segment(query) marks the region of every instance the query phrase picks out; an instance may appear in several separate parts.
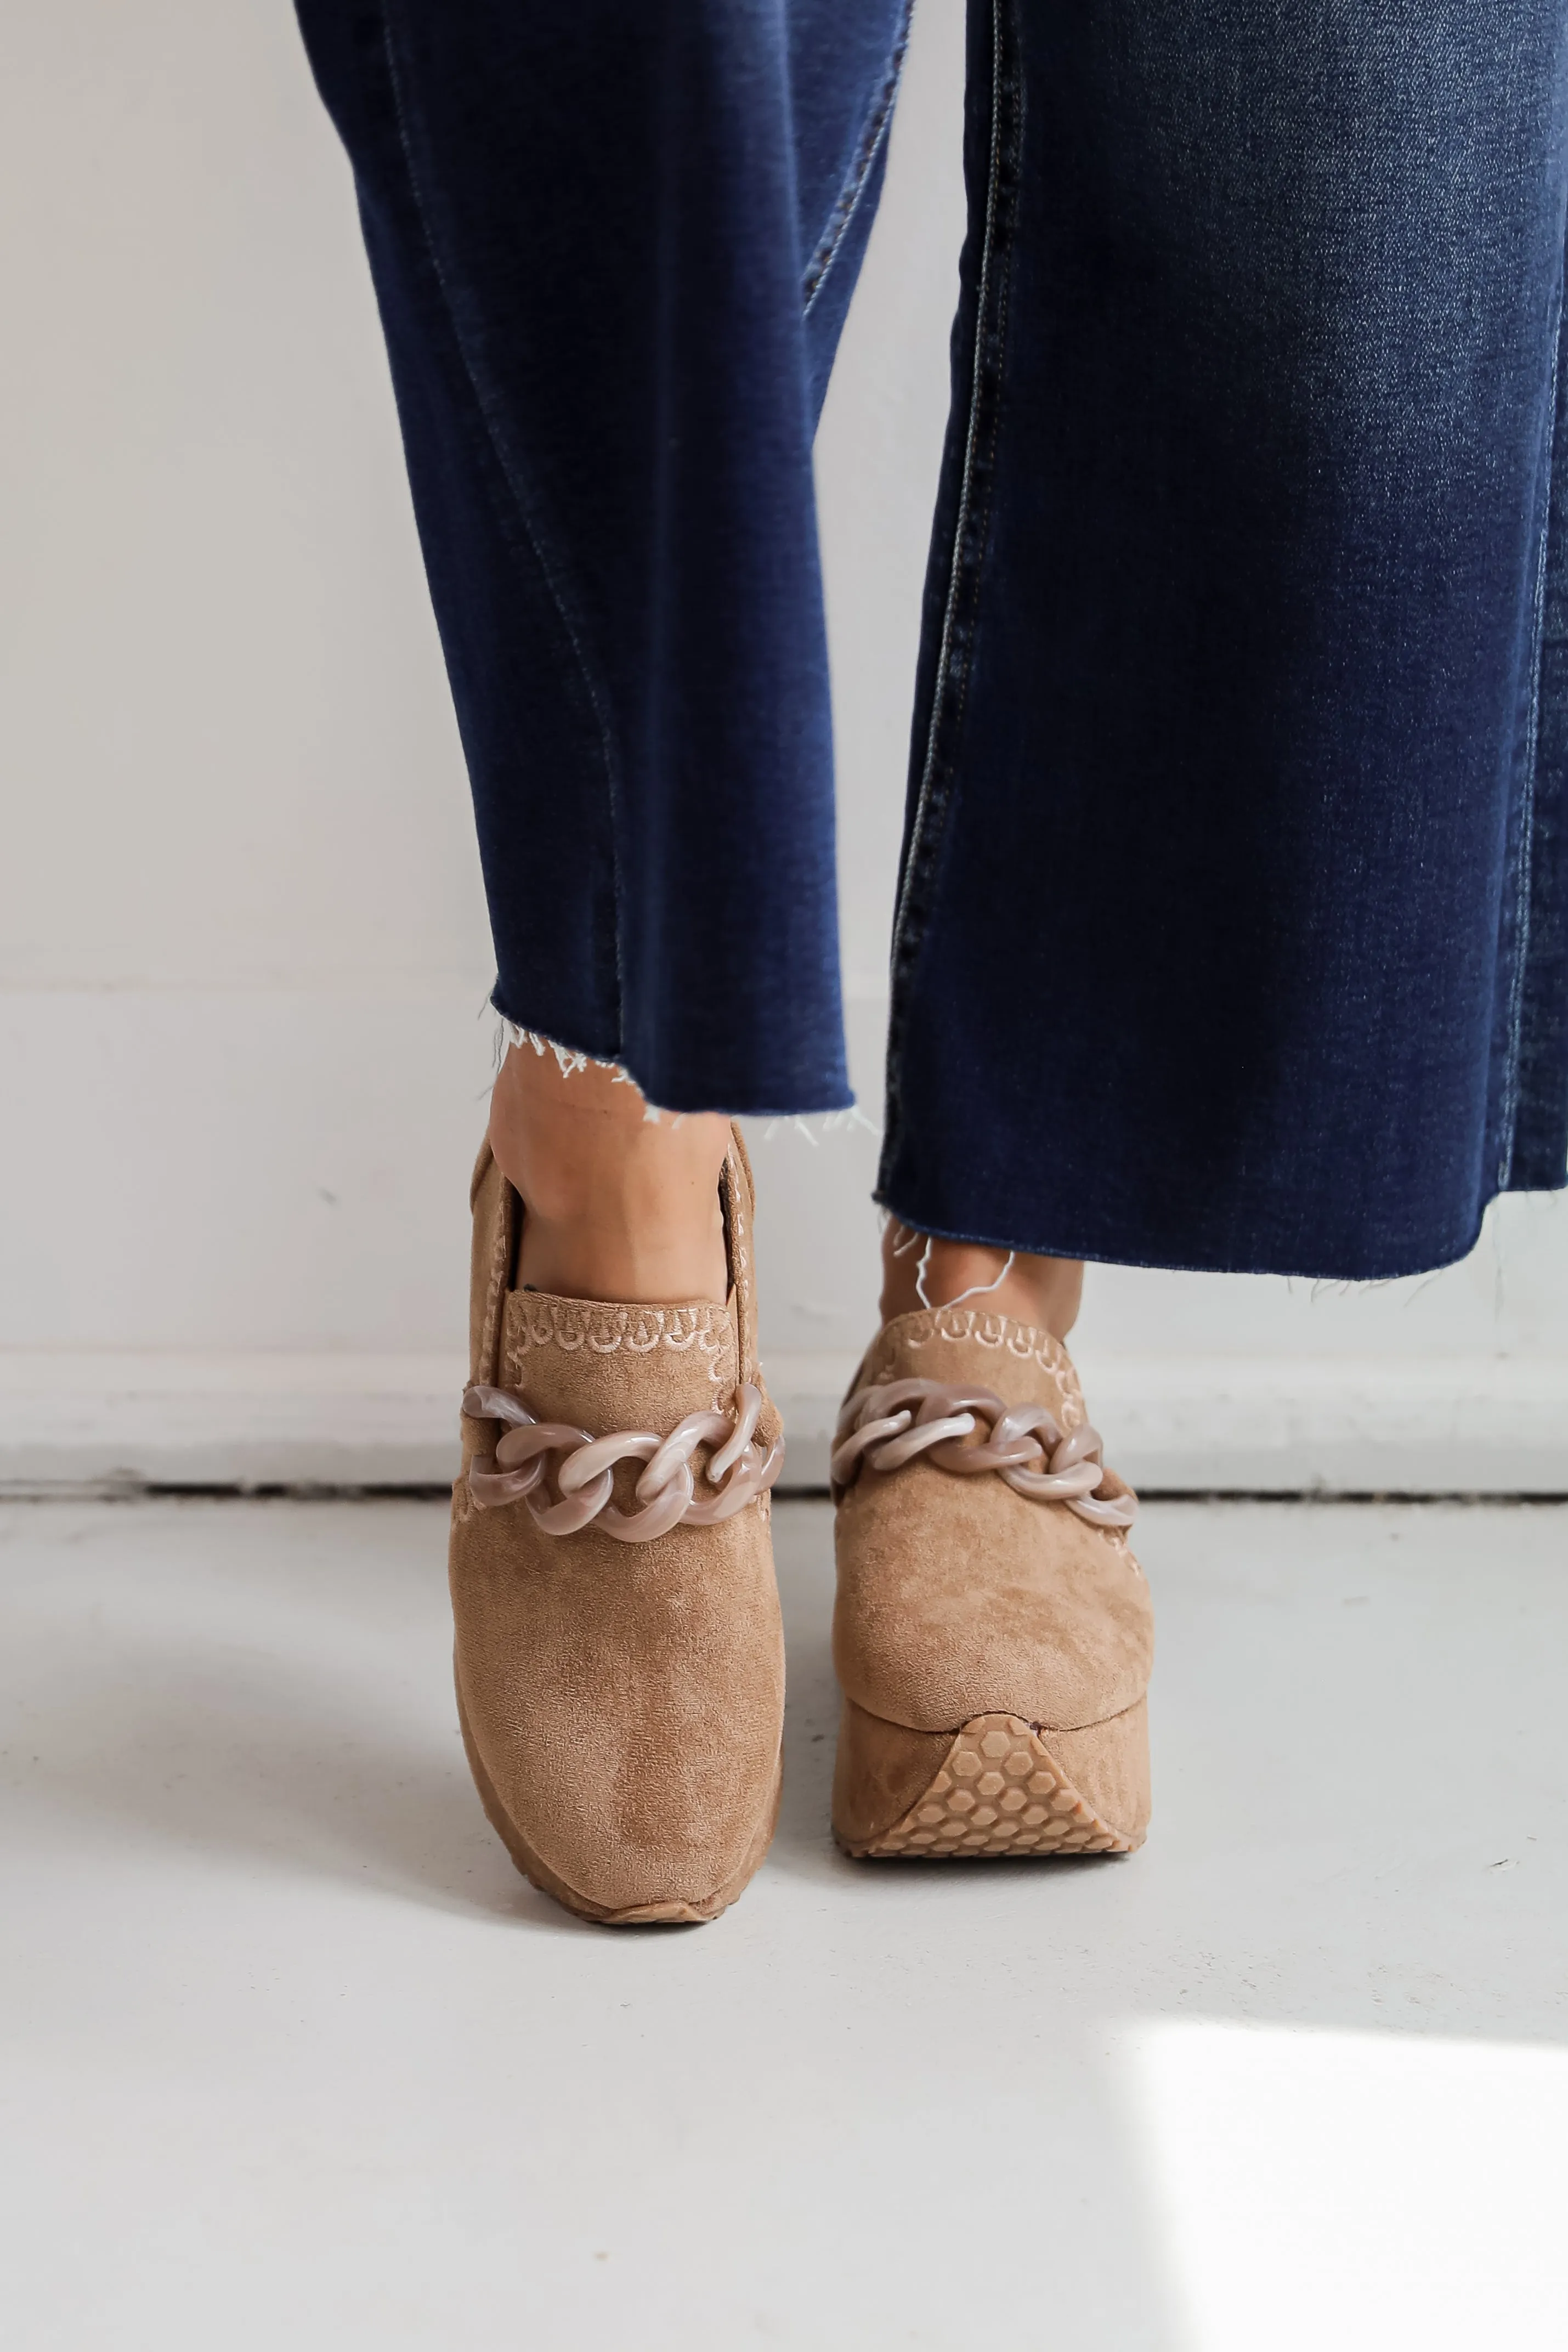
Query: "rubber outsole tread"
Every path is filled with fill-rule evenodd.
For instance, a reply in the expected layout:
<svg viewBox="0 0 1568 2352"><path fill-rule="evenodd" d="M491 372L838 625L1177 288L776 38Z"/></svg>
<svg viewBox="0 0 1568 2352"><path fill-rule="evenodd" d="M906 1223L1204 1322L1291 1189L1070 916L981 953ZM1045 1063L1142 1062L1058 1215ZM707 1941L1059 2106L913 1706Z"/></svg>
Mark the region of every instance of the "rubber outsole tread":
<svg viewBox="0 0 1568 2352"><path fill-rule="evenodd" d="M840 1842L854 1859L995 1859L1015 1854L1040 1857L1131 1853L1136 1843L1103 1821L1072 1786L1032 1726L1009 1714L975 1717L959 1728L942 1767L924 1793L894 1825L869 1842Z"/></svg>

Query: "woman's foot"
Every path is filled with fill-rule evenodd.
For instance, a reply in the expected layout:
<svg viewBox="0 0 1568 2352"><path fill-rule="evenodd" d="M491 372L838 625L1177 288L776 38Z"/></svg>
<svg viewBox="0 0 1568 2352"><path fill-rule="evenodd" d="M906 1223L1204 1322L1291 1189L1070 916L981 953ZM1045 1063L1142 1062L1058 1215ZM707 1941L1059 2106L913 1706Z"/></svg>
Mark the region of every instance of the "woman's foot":
<svg viewBox="0 0 1568 2352"><path fill-rule="evenodd" d="M833 1651L845 1701L832 1799L839 1843L853 1856L972 1857L1125 1853L1143 1842L1149 1811L1145 1689L1153 1648L1148 1591L1124 1532L1136 1507L1124 1482L1102 1467L1073 1367L1061 1341L1079 1309L1082 1264L926 1239L894 1223L884 1239L883 1326L851 1386L832 1455L839 1575Z"/></svg>
<svg viewBox="0 0 1568 2352"><path fill-rule="evenodd" d="M751 1180L743 1147L734 1135L698 1216L681 1191L679 1153L639 1150L616 1102L599 1131L609 1139L599 1165L580 1142L576 1193L562 1176L574 1132L561 1114L551 1151L528 1119L507 1139L508 1097L496 1122L515 1165L552 1213L548 1234L530 1243L533 1208L486 1147L474 1183L471 1382L463 1404L464 1470L455 1488L450 1563L459 1713L471 1766L486 1811L520 1870L570 1908L608 1924L711 1919L739 1894L765 1853L777 1811L784 1663L767 1493L782 1458L779 1423L758 1370L750 1240ZM561 1082L552 1110L583 1087L585 1120L612 1082L607 1074L579 1072ZM664 1186L685 1214L673 1241L643 1222Z"/></svg>
<svg viewBox="0 0 1568 2352"><path fill-rule="evenodd" d="M718 1188L732 1135L728 1119L714 1114L651 1114L639 1089L607 1065L562 1065L554 1050L524 1045L508 1049L492 1097L488 1139L495 1160L526 1208L517 1274L517 1286L559 1296L622 1303L724 1302L727 1289L726 1245Z"/></svg>
<svg viewBox="0 0 1568 2352"><path fill-rule="evenodd" d="M901 1315L960 1303L977 1306L1064 1340L1078 1316L1083 1283L1083 1263L931 1237L890 1218L883 1234L881 1316L884 1325Z"/></svg>

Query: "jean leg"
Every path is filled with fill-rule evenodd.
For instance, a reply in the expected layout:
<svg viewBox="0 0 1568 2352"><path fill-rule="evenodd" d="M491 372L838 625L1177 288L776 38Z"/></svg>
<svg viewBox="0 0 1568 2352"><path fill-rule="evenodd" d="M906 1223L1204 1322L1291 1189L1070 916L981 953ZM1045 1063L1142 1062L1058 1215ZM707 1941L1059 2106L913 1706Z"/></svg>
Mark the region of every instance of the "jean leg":
<svg viewBox="0 0 1568 2352"><path fill-rule="evenodd" d="M317 79L349 150L393 371L415 507L471 777L498 967L496 1004L516 1023L627 1067L653 1099L674 1108L784 1112L847 1103L840 1011L828 688L810 462L814 417L873 206L907 11L904 0L299 0Z"/></svg>
<svg viewBox="0 0 1568 2352"><path fill-rule="evenodd" d="M1563 528L1552 510L1568 173L1568 10L1563 0L1192 0L1158 11L1107 1L972 0L967 151L972 216L955 345L954 415L933 547L897 937L883 1199L925 1230L1067 1255L1353 1278L1420 1270L1464 1254L1499 1188L1563 1182L1568 1147L1568 825L1563 819Z"/></svg>

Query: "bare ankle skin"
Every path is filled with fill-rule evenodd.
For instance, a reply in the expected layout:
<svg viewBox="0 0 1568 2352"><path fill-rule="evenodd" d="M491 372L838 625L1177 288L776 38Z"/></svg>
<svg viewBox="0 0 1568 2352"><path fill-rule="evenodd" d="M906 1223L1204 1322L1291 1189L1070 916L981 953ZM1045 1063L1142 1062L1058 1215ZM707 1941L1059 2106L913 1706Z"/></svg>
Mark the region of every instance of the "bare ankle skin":
<svg viewBox="0 0 1568 2352"><path fill-rule="evenodd" d="M1079 1314L1083 1281L1083 1263L1017 1252L1010 1260L1004 1250L925 1236L890 1218L883 1241L883 1280L881 1308L883 1322L928 1305L935 1307L955 1303L965 1292L984 1292L965 1301L1065 1339Z"/></svg>
<svg viewBox="0 0 1568 2352"><path fill-rule="evenodd" d="M641 1091L600 1064L563 1073L553 1053L537 1054L527 1045L509 1048L493 1092L488 1135L496 1160L525 1203L517 1284L559 1296L644 1305L726 1299L727 1271L718 1183L729 1139L729 1122L718 1114L648 1117Z"/></svg>

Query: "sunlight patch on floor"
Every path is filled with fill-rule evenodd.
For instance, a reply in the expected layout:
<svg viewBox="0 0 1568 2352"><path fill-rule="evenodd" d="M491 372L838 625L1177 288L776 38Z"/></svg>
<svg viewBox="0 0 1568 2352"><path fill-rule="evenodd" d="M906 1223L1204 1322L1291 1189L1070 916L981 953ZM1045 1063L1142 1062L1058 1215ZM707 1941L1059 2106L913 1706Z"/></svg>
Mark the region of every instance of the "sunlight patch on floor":
<svg viewBox="0 0 1568 2352"><path fill-rule="evenodd" d="M1151 2163L1153 2197L1193 2352L1470 2352L1486 2344L1516 2352L1558 2352L1568 2340L1568 2051L1500 2043L1183 2020L1151 2022L1130 2036L1124 2051L1138 2126Z"/></svg>

